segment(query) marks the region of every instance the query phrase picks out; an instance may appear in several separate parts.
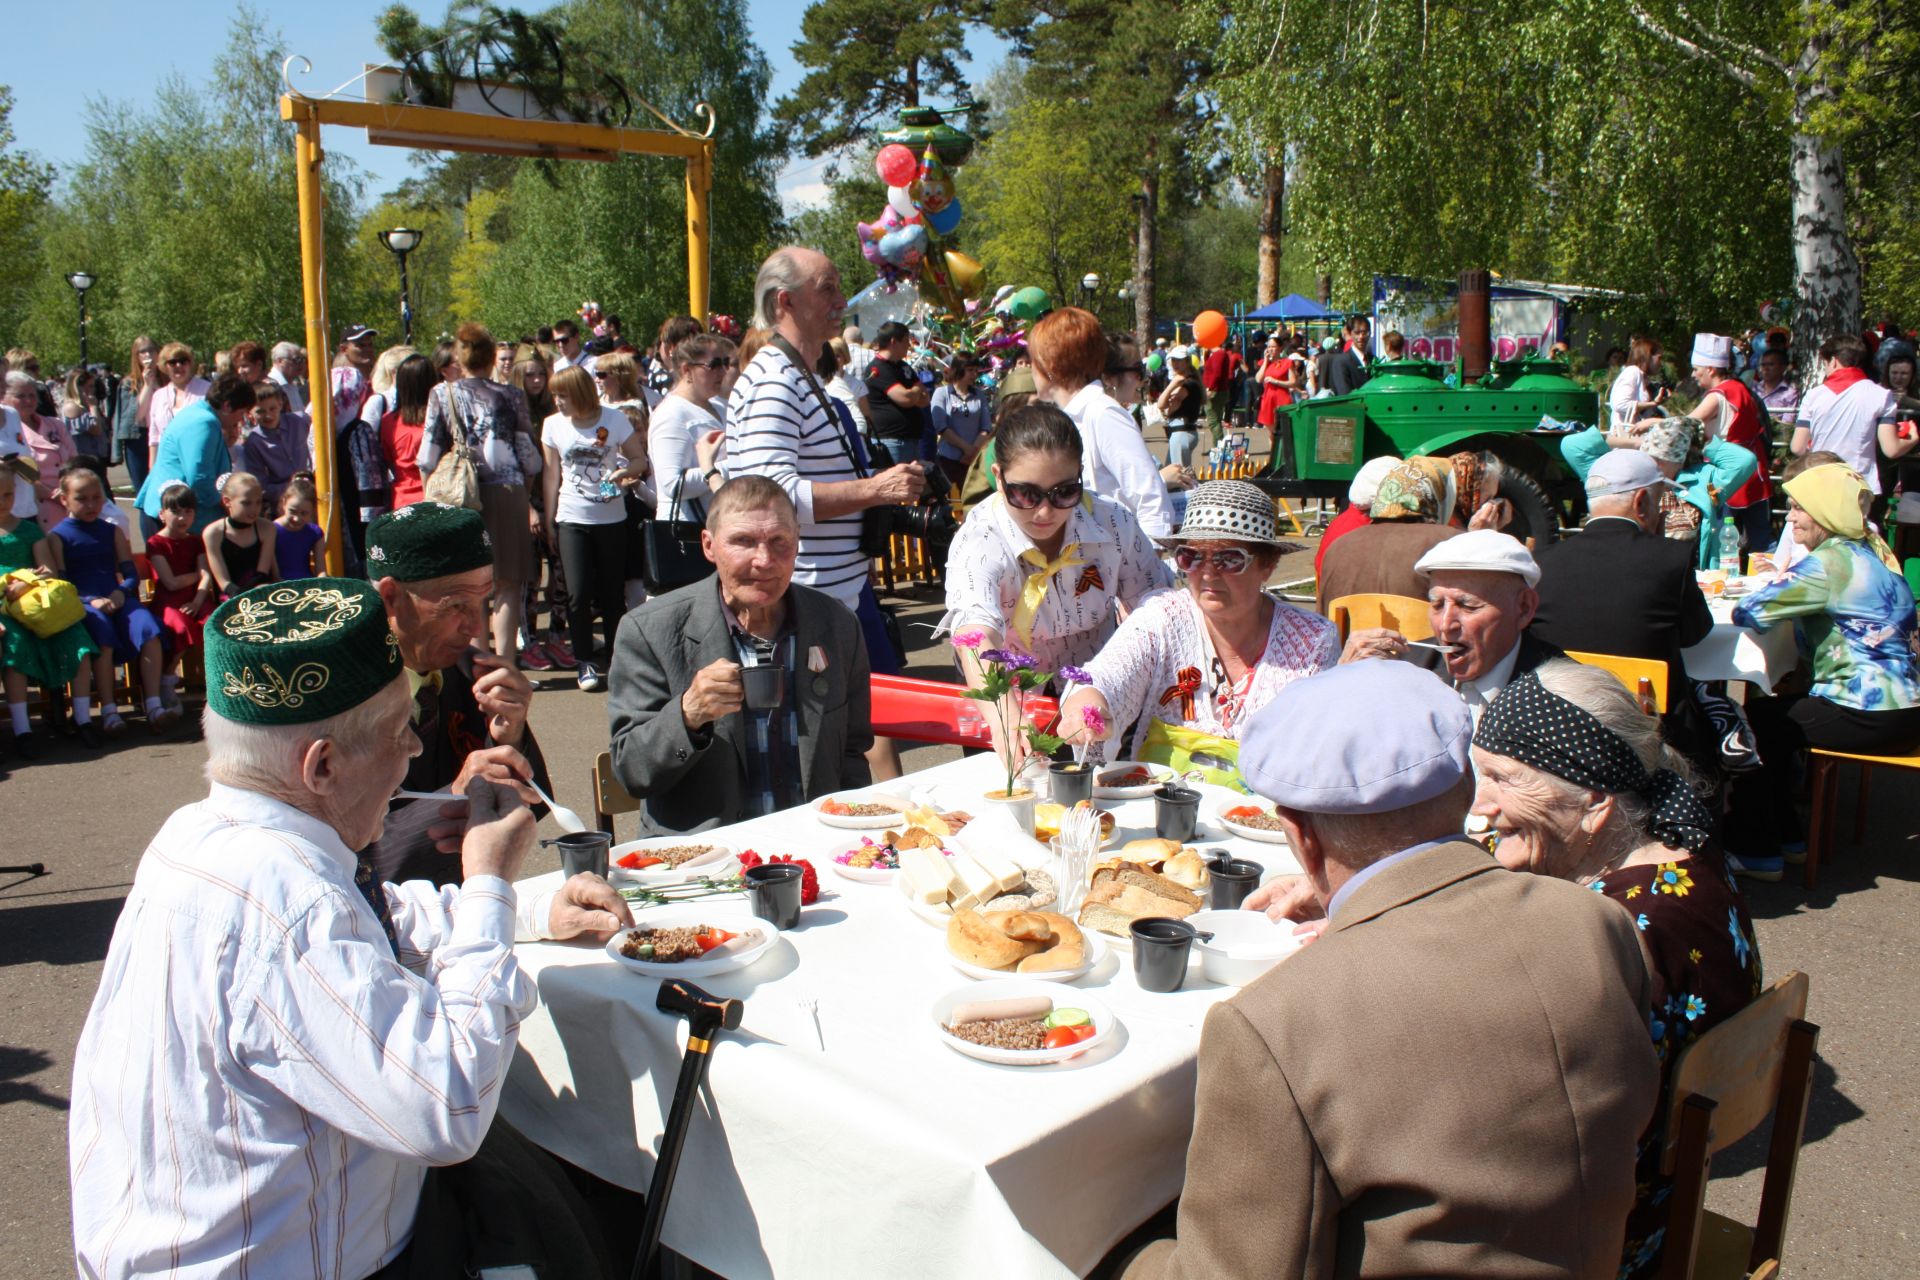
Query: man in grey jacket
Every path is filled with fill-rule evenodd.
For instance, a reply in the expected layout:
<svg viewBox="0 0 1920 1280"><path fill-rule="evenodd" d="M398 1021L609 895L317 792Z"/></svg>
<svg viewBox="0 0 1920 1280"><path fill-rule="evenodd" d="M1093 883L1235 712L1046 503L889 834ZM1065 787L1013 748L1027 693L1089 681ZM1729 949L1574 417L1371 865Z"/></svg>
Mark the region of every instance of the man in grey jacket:
<svg viewBox="0 0 1920 1280"><path fill-rule="evenodd" d="M648 602L625 617L619 627L610 679L609 710L613 772L629 792L643 800L644 823L653 833L679 833L737 822L870 782L864 754L872 742L869 665L857 618L828 594L791 582L800 532L792 503L776 482L752 475L730 479L710 504L701 544L717 575Z"/></svg>

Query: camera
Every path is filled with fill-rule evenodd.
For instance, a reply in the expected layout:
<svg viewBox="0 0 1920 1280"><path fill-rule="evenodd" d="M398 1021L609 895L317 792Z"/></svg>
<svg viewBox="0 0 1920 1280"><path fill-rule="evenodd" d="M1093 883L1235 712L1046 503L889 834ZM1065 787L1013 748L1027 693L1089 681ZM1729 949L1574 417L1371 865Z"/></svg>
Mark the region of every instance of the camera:
<svg viewBox="0 0 1920 1280"><path fill-rule="evenodd" d="M886 556L893 535L920 539L924 544L930 561L941 576L945 575L950 547L959 525L953 514L949 500L949 485L945 474L936 466L927 468L925 489L918 503L881 506L867 509L862 516L861 552L872 559Z"/></svg>

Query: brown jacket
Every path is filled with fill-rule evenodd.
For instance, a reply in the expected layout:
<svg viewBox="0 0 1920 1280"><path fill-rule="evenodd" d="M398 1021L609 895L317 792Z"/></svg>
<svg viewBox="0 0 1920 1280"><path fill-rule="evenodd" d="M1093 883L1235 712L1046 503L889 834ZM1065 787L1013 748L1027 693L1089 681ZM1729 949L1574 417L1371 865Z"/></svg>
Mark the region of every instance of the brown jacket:
<svg viewBox="0 0 1920 1280"><path fill-rule="evenodd" d="M1316 594L1318 611L1325 613L1328 602L1341 596L1359 593L1383 593L1427 599L1428 581L1414 572L1413 566L1430 548L1462 531L1449 525L1412 521L1378 521L1348 532L1328 548L1322 565Z"/></svg>
<svg viewBox="0 0 1920 1280"><path fill-rule="evenodd" d="M1645 1019L1652 985L1632 921L1614 902L1568 882L1504 871L1474 844L1456 840L1384 869L1353 891L1322 938L1208 1014L1200 1050L1195 1121L1175 1241L1159 1241L1133 1262L1125 1279L1355 1276L1612 1277L1619 1267L1625 1219L1633 1201L1635 1144L1655 1106L1659 1071Z"/></svg>

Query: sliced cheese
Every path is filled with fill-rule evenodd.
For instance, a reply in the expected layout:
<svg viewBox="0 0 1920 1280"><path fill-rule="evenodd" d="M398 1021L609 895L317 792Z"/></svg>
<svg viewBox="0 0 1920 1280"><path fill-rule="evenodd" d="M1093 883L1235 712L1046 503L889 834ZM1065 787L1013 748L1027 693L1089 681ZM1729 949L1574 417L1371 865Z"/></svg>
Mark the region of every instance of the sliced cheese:
<svg viewBox="0 0 1920 1280"><path fill-rule="evenodd" d="M996 889L1000 892L1008 892L1018 889L1025 881L1025 872L1010 856L995 850L974 851L972 856L994 879Z"/></svg>
<svg viewBox="0 0 1920 1280"><path fill-rule="evenodd" d="M937 848L912 848L899 851L898 856L907 894L912 901L935 906L944 905L952 894L961 890L947 859Z"/></svg>
<svg viewBox="0 0 1920 1280"><path fill-rule="evenodd" d="M997 895L998 879L971 856L956 852L948 861L959 882L959 890L953 898L952 905L956 910L977 906Z"/></svg>

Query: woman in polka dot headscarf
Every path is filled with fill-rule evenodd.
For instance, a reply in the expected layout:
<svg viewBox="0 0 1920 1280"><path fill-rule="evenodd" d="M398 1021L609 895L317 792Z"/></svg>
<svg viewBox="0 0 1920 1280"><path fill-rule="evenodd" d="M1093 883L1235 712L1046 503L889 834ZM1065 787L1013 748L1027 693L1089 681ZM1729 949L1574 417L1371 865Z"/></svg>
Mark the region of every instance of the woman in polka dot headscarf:
<svg viewBox="0 0 1920 1280"><path fill-rule="evenodd" d="M1663 1098L1639 1144L1636 1204L1628 1219L1621 1277L1657 1275L1672 1179L1660 1174L1666 1076L1681 1052L1714 1025L1746 1006L1761 989L1762 969L1751 919L1711 833L1712 819L1687 780L1688 766L1661 738L1658 718L1645 714L1617 678L1599 668L1556 659L1513 679L1489 707L1475 730L1472 752L1478 782L1473 813L1488 820L1497 838L1494 855L1508 869L1572 881L1615 900L1636 920L1655 979L1647 1030L1663 1068Z"/></svg>
<svg viewBox="0 0 1920 1280"><path fill-rule="evenodd" d="M1109 743L1108 758L1122 733L1132 730L1132 757L1177 764L1183 754L1222 761L1223 782L1237 778L1237 737L1246 720L1289 682L1338 662L1338 634L1325 618L1278 601L1263 589L1284 550L1295 549L1278 539L1272 499L1254 485L1240 481L1214 481L1194 488L1179 535L1162 541L1185 580L1185 589L1153 597L1135 609L1087 666L1088 679L1071 692L1063 707L1061 732L1072 741Z"/></svg>

